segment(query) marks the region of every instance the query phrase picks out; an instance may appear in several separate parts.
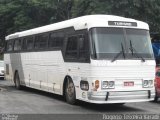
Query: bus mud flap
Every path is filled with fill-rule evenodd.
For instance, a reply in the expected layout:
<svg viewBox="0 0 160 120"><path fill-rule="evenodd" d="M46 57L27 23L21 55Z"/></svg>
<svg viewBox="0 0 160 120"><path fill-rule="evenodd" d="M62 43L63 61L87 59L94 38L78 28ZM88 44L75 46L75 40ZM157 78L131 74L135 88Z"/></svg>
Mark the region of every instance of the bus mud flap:
<svg viewBox="0 0 160 120"><path fill-rule="evenodd" d="M148 97L150 100L151 96L151 92L152 91L148 90Z"/></svg>
<svg viewBox="0 0 160 120"><path fill-rule="evenodd" d="M109 96L109 92L107 92L106 97L105 101L106 100L107 101Z"/></svg>

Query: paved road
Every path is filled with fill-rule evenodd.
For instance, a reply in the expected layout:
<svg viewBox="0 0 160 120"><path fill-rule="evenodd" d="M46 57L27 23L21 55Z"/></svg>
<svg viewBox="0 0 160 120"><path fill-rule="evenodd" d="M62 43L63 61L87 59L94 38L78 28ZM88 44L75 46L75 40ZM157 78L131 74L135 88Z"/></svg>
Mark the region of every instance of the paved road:
<svg viewBox="0 0 160 120"><path fill-rule="evenodd" d="M121 114L160 114L160 101L156 103L151 102L135 103L128 103L122 106L104 105L98 105L81 102L80 101L78 105L70 105L66 103L63 99L63 97L44 92L28 88L24 88L23 90L16 90L12 82L3 80L0 80L0 114L82 114L93 114Z"/></svg>

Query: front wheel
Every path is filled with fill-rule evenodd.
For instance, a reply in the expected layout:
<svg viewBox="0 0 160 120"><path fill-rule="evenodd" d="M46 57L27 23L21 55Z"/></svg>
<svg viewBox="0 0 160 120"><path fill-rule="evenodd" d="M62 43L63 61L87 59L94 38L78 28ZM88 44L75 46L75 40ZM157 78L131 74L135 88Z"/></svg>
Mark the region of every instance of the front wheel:
<svg viewBox="0 0 160 120"><path fill-rule="evenodd" d="M73 81L72 82L71 78L67 78L67 81L65 87L65 96L67 103L72 104L72 105L76 103L76 98L75 87Z"/></svg>
<svg viewBox="0 0 160 120"><path fill-rule="evenodd" d="M16 89L20 90L21 88L19 76L18 72L15 73L14 81Z"/></svg>

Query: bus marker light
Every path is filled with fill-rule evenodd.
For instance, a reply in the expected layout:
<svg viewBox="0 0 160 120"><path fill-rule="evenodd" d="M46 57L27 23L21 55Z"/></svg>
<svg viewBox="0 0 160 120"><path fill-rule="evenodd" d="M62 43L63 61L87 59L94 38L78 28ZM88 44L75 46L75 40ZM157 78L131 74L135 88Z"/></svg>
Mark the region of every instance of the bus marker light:
<svg viewBox="0 0 160 120"><path fill-rule="evenodd" d="M96 80L95 83L95 88L98 89L99 87L99 80Z"/></svg>

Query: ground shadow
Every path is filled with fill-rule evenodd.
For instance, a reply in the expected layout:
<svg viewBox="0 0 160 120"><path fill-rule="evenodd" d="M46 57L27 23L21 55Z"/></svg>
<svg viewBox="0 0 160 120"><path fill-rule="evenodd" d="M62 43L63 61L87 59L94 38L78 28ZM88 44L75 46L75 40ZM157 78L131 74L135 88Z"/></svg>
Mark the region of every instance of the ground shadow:
<svg viewBox="0 0 160 120"><path fill-rule="evenodd" d="M116 104L96 104L88 103L80 101L79 100L79 104L77 104L83 108L93 111L96 111L102 113L106 112L109 113L107 112L111 113L115 112L113 113L117 112L117 114L125 112L136 112L134 111L139 112L144 112L144 110L142 109L135 108L127 106L127 104L122 105Z"/></svg>
<svg viewBox="0 0 160 120"><path fill-rule="evenodd" d="M35 89L27 87L22 87L21 91L32 93L45 96L48 97L62 101L66 102L65 101L63 96L52 93L47 92Z"/></svg>
<svg viewBox="0 0 160 120"><path fill-rule="evenodd" d="M94 104L81 101L78 101L76 105L74 106L76 107L84 109L92 112L103 113L114 113L114 115L117 111L117 114L122 113L130 112L131 113L135 112L137 113L146 112L143 108L141 109L135 107L131 107L126 104L122 105L110 104ZM50 98L58 100L65 103L65 100L63 96L58 95L51 93L46 92L35 89L30 88L26 87L23 87L21 91L26 92L24 93L35 94L45 96ZM8 92L18 92L20 91L16 90L14 86L2 86L7 89ZM160 100L159 102L154 103L160 105Z"/></svg>

